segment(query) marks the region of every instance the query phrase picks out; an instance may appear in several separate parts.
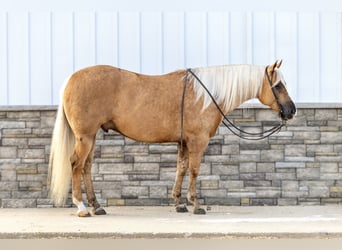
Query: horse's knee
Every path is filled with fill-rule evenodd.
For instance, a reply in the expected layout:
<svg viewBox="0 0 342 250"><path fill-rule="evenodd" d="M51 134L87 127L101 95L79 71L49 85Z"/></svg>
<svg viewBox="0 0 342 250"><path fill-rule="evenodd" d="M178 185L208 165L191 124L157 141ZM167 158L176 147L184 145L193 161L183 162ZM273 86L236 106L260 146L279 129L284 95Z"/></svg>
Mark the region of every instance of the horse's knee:
<svg viewBox="0 0 342 250"><path fill-rule="evenodd" d="M197 168L191 168L189 172L190 172L190 178L192 178L196 179L198 177L200 169L199 171L199 167L195 167Z"/></svg>
<svg viewBox="0 0 342 250"><path fill-rule="evenodd" d="M92 165L93 161L93 157L92 156L88 156L88 157L85 162L84 167L84 172L88 174L92 173L91 172Z"/></svg>

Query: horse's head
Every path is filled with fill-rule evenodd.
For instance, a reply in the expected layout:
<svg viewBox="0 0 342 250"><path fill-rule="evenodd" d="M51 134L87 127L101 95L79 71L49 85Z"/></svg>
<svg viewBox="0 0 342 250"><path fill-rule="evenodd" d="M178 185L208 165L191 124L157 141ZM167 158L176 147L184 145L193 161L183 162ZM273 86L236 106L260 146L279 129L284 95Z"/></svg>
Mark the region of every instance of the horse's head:
<svg viewBox="0 0 342 250"><path fill-rule="evenodd" d="M270 106L273 111L279 112L280 117L284 120L292 119L296 112L296 108L288 93L286 88L286 84L282 74L279 68L281 66L282 60L278 60L273 64L266 67L265 73L264 77L261 91L258 97L261 103L265 105Z"/></svg>

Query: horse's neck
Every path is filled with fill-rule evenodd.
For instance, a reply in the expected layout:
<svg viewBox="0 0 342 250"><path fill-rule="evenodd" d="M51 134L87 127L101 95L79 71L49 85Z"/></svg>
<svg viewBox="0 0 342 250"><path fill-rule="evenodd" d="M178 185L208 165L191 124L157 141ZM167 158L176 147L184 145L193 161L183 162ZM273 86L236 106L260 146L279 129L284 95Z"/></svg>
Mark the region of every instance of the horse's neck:
<svg viewBox="0 0 342 250"><path fill-rule="evenodd" d="M233 103L231 103L233 104L229 106L231 107L224 107L222 104L220 105L223 110L224 114L227 115L236 109L244 103L252 99L256 98L256 96L251 96L253 95L249 96L245 98L237 100Z"/></svg>
<svg viewBox="0 0 342 250"><path fill-rule="evenodd" d="M235 69L233 68L230 70L237 70L237 77L228 80L232 81L236 81L231 84L235 85L234 95L231 100L225 99L222 105L226 114L231 112L245 102L252 99L257 98L261 88L264 71L263 67L259 66L244 65L240 66L235 66ZM227 92L226 98L231 98ZM230 84L229 81L225 84Z"/></svg>
<svg viewBox="0 0 342 250"><path fill-rule="evenodd" d="M221 106L225 113L228 113L236 108L244 102L257 96L260 90L264 72L264 68L260 66L248 65L231 65L229 66L223 66L193 69L194 72L207 88L211 95L215 97L216 102ZM194 87L197 94L197 100L203 96L204 98L203 109L207 108L211 104L212 100L198 81L192 77L195 83Z"/></svg>

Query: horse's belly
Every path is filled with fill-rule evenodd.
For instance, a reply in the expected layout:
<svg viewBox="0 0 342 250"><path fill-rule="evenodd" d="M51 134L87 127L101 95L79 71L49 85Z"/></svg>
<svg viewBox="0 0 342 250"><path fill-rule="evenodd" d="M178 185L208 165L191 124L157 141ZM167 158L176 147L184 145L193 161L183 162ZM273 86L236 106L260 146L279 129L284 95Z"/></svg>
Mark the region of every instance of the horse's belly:
<svg viewBox="0 0 342 250"><path fill-rule="evenodd" d="M144 114L134 115L126 114L125 117L118 118L113 121L113 128L120 133L132 139L143 142L174 142L179 141L180 137L180 127L176 125L177 122L171 117L163 117L148 116L148 114L142 115Z"/></svg>

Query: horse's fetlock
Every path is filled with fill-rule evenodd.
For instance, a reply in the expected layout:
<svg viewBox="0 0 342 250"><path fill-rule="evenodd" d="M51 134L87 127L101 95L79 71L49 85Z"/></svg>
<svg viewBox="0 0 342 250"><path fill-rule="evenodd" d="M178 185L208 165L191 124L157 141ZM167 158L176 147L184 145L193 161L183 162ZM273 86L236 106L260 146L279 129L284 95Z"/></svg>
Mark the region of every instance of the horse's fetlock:
<svg viewBox="0 0 342 250"><path fill-rule="evenodd" d="M196 195L190 194L188 194L187 197L189 202L194 203L196 200Z"/></svg>

